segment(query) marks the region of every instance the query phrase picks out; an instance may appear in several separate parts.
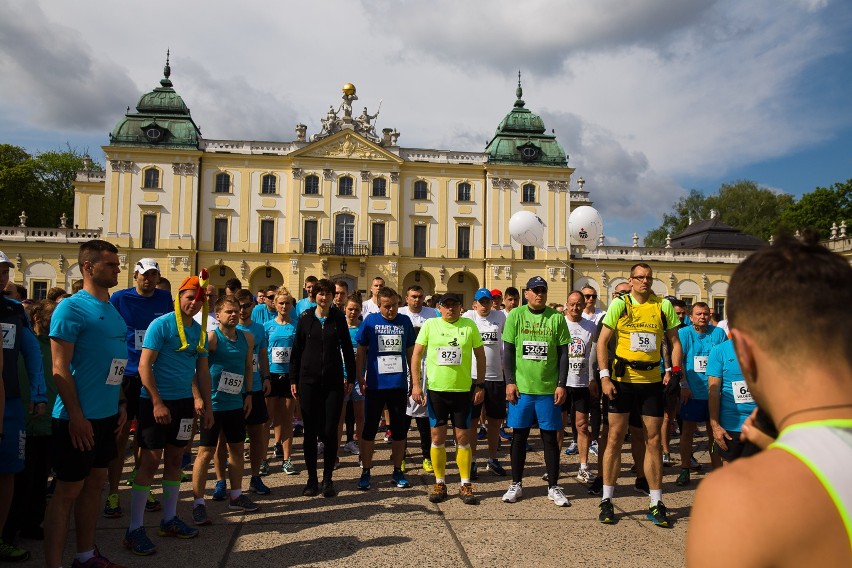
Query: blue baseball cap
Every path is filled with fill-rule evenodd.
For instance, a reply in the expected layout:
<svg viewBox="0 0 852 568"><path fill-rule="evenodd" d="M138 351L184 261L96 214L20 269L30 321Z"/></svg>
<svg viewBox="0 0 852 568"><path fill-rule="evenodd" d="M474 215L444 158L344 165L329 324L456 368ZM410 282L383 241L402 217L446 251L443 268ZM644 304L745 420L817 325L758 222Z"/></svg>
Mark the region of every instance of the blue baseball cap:
<svg viewBox="0 0 852 568"><path fill-rule="evenodd" d="M543 287L546 291L548 287L547 281L543 278L539 276L535 276L528 281L526 288L531 290L539 287Z"/></svg>
<svg viewBox="0 0 852 568"><path fill-rule="evenodd" d="M475 301L479 301L484 298L491 300L493 300L492 294L490 290L486 288L479 288L476 292L474 297Z"/></svg>

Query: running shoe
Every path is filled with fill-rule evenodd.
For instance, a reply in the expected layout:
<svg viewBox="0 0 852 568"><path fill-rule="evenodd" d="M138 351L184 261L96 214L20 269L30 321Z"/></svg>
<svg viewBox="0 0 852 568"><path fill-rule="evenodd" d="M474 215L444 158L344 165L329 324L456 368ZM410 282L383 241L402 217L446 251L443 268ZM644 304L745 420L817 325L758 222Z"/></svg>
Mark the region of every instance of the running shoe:
<svg viewBox="0 0 852 568"><path fill-rule="evenodd" d="M578 446L576 442L572 441L569 445L564 452L566 456L567 455L574 455L578 453Z"/></svg>
<svg viewBox="0 0 852 568"><path fill-rule="evenodd" d="M138 424L136 419L131 420L128 433L133 434L137 431L137 428Z"/></svg>
<svg viewBox="0 0 852 568"><path fill-rule="evenodd" d="M594 479L594 475L587 469L583 469L581 468L578 472L577 476L577 480L582 483L590 483Z"/></svg>
<svg viewBox="0 0 852 568"><path fill-rule="evenodd" d="M262 476L266 476L270 475L270 472L268 460L262 460L259 470L259 475Z"/></svg>
<svg viewBox="0 0 852 568"><path fill-rule="evenodd" d="M509 503L514 503L521 498L523 493L522 486L522 482L514 482L510 484L510 485L506 493L503 496L501 501Z"/></svg>
<svg viewBox="0 0 852 568"><path fill-rule="evenodd" d="M0 539L0 562L22 562L28 560L30 557L30 552L27 550L10 543L5 542L5 540Z"/></svg>
<svg viewBox="0 0 852 568"><path fill-rule="evenodd" d="M198 504L193 507L192 514L193 523L197 526L203 526L211 524L211 521L208 516L205 504Z"/></svg>
<svg viewBox="0 0 852 568"><path fill-rule="evenodd" d="M388 429L385 431L384 438L384 442L389 443L392 441L391 436L392 435L390 429Z"/></svg>
<svg viewBox="0 0 852 568"><path fill-rule="evenodd" d="M541 477L542 480L545 481L549 481L549 475L546 471Z"/></svg>
<svg viewBox="0 0 852 568"><path fill-rule="evenodd" d="M671 527L670 523L667 517L667 510L662 501L658 501L656 505L649 506L649 511L647 515L647 518L652 521L655 525L663 527Z"/></svg>
<svg viewBox="0 0 852 568"><path fill-rule="evenodd" d="M327 498L331 498L337 496L337 491L333 484L333 482L329 480L330 481L323 480L322 485L322 493L323 497Z"/></svg>
<svg viewBox="0 0 852 568"><path fill-rule="evenodd" d="M237 498L229 500L229 504L228 508L231 510L235 510L245 512L256 512L260 507L255 503L245 494L241 493Z"/></svg>
<svg viewBox="0 0 852 568"><path fill-rule="evenodd" d="M125 483L126 486L132 486L134 484L136 475L137 475L137 470L138 469L134 468L129 475Z"/></svg>
<svg viewBox="0 0 852 568"><path fill-rule="evenodd" d="M501 439L508 441L512 441L512 434L505 431L505 430L502 426L499 431L499 435Z"/></svg>
<svg viewBox="0 0 852 568"><path fill-rule="evenodd" d="M267 495L271 493L271 489L264 483L260 476L252 476L250 480L249 489L250 491L258 494L259 495Z"/></svg>
<svg viewBox="0 0 852 568"><path fill-rule="evenodd" d="M634 490L637 492L650 497L650 491L647 479L645 478L638 478L638 476L634 484Z"/></svg>
<svg viewBox="0 0 852 568"><path fill-rule="evenodd" d="M558 486L548 487L548 499L552 501L556 506L561 507L566 507L570 506L570 503L561 487Z"/></svg>
<svg viewBox="0 0 852 568"><path fill-rule="evenodd" d="M181 539L189 539L198 536L199 531L195 528L189 527L186 523L176 516L168 521L161 520L158 531L158 535L162 537L173 537Z"/></svg>
<svg viewBox="0 0 852 568"><path fill-rule="evenodd" d="M441 482L442 483L435 483L429 495L429 501L433 503L437 503L441 502L446 499L447 495L447 487L445 483Z"/></svg>
<svg viewBox="0 0 852 568"><path fill-rule="evenodd" d="M304 427L302 423L295 423L293 429L293 435L297 437L302 436L304 432Z"/></svg>
<svg viewBox="0 0 852 568"><path fill-rule="evenodd" d="M485 427L481 426L480 427L477 433L477 439L480 440L485 440L487 436L487 431Z"/></svg>
<svg viewBox="0 0 852 568"><path fill-rule="evenodd" d="M598 456L599 454L599 447L598 442L599 441L596 440L592 441L589 447L589 451L591 455Z"/></svg>
<svg viewBox="0 0 852 568"><path fill-rule="evenodd" d="M412 487L410 483L407 479L405 475L404 471L401 470L392 472L392 481L396 486L398 488L407 488Z"/></svg>
<svg viewBox="0 0 852 568"><path fill-rule="evenodd" d="M97 547L94 547L94 556L85 562L81 562L76 559L72 563L71 568L125 568L124 566L114 563L107 558L101 555Z"/></svg>
<svg viewBox="0 0 852 568"><path fill-rule="evenodd" d="M162 508L160 501L155 498L152 493L149 492L146 502L145 509L146 512L156 512L161 510Z"/></svg>
<svg viewBox="0 0 852 568"><path fill-rule="evenodd" d="M486 470L491 472L498 476L502 477L506 475L505 469L501 466L496 458L493 458L486 461Z"/></svg>
<svg viewBox="0 0 852 568"><path fill-rule="evenodd" d="M341 462L339 458L337 458L333 466L333 470L336 470L340 468L341 464Z"/></svg>
<svg viewBox="0 0 852 568"><path fill-rule="evenodd" d="M591 484L588 489L588 495L598 495L602 492L603 482L603 476L597 476Z"/></svg>
<svg viewBox="0 0 852 568"><path fill-rule="evenodd" d="M360 451L359 446L357 442L353 440L346 443L343 448L345 452L355 455L359 455Z"/></svg>
<svg viewBox="0 0 852 568"><path fill-rule="evenodd" d="M671 459L671 454L668 452L664 452L662 458L662 463L664 467L670 467L674 465Z"/></svg>
<svg viewBox="0 0 852 568"><path fill-rule="evenodd" d="M611 499L603 499L600 503L599 522L605 524L613 524L615 521L615 516L613 504Z"/></svg>
<svg viewBox="0 0 852 568"><path fill-rule="evenodd" d="M216 480L215 486L212 498L215 501L224 501L227 497L227 488L225 480Z"/></svg>
<svg viewBox="0 0 852 568"><path fill-rule="evenodd" d="M701 464L692 456L690 462L690 466L688 467L694 471L701 471L703 468L702 464Z"/></svg>
<svg viewBox="0 0 852 568"><path fill-rule="evenodd" d="M123 514L119 499L119 495L116 493L109 495L104 506L103 515L106 518L120 518Z"/></svg>
<svg viewBox="0 0 852 568"><path fill-rule="evenodd" d="M313 497L319 495L319 488L318 481L314 480L309 480L305 487L303 488L302 495L308 497Z"/></svg>
<svg viewBox="0 0 852 568"><path fill-rule="evenodd" d="M359 479L357 484L357 488L362 491L366 491L370 489L371 485L371 472L368 470L364 470L361 475Z"/></svg>
<svg viewBox="0 0 852 568"><path fill-rule="evenodd" d="M324 444L322 441L318 441L317 444L317 455L319 456L323 455L324 451Z"/></svg>
<svg viewBox="0 0 852 568"><path fill-rule="evenodd" d="M133 531L127 530L122 544L133 553L140 556L146 556L154 554L156 551L156 547L149 538L146 533L144 527L139 527Z"/></svg>
<svg viewBox="0 0 852 568"><path fill-rule="evenodd" d="M473 491L472 484L468 483L460 484L459 491L459 497L464 504L470 505L474 505L478 503L478 500Z"/></svg>
<svg viewBox="0 0 852 568"><path fill-rule="evenodd" d="M682 468L680 473L676 481L676 485L681 486L688 486L690 483L690 470L687 468Z"/></svg>
<svg viewBox="0 0 852 568"><path fill-rule="evenodd" d="M294 475L298 474L298 472L292 463L290 459L288 459L283 462L282 467L282 472L288 475Z"/></svg>
<svg viewBox="0 0 852 568"><path fill-rule="evenodd" d="M435 471L434 470L431 459L427 458L426 457L423 461L423 469L425 473L432 473Z"/></svg>
<svg viewBox="0 0 852 568"><path fill-rule="evenodd" d="M273 457L276 458L283 458L283 447L281 443L279 442L274 445L273 450Z"/></svg>
<svg viewBox="0 0 852 568"><path fill-rule="evenodd" d="M478 467L476 462L472 461L471 465L470 474L470 479L473 480L477 480L478 478Z"/></svg>

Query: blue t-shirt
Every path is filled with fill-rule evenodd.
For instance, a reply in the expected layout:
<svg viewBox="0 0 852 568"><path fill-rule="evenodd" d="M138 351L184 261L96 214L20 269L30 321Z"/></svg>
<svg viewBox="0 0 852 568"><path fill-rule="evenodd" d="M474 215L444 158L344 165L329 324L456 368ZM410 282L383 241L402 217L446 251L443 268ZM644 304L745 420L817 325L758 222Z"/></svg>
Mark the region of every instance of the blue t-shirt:
<svg viewBox="0 0 852 568"><path fill-rule="evenodd" d="M278 314L276 310L270 310L266 305L258 304L252 309L251 319L259 324L263 325L267 322L276 318Z"/></svg>
<svg viewBox="0 0 852 568"><path fill-rule="evenodd" d="M719 422L724 429L730 432L740 432L744 421L755 409L756 405L749 391L739 365L734 348L733 342L727 341L711 349L709 357L706 376L721 378Z"/></svg>
<svg viewBox="0 0 852 568"><path fill-rule="evenodd" d="M708 400L708 384L706 376L706 368L709 354L713 347L726 341L728 337L723 330L709 324L705 333L701 334L696 331L693 326L689 325L678 330L679 336L683 351L684 374L693 397L698 400Z"/></svg>
<svg viewBox="0 0 852 568"><path fill-rule="evenodd" d="M261 380L259 363L261 350L266 350L267 346L267 341L264 326L253 321L249 326L238 324L236 329L251 333L254 339L253 356L252 362L253 376L252 392L257 392L262 390L263 385Z"/></svg>
<svg viewBox="0 0 852 568"><path fill-rule="evenodd" d="M314 301L312 301L307 297L299 300L295 305L294 309L296 315L291 319L297 320L300 315L305 311L311 308L315 308L318 304Z"/></svg>
<svg viewBox="0 0 852 568"><path fill-rule="evenodd" d="M193 377L196 371L196 362L199 357L208 357L207 353L197 353L197 346L203 329L193 319L189 327L184 327L188 347L182 351L178 351L182 345L178 334L176 317L173 312L162 315L151 322L145 335L143 348L159 352L152 368L158 392L162 400L178 400L192 397L192 387ZM150 398L150 394L144 386L140 395L144 398Z"/></svg>
<svg viewBox="0 0 852 568"><path fill-rule="evenodd" d="M267 351L271 373L280 374L284 374L289 373L289 368L290 358L295 337L295 326L291 323L280 324L275 320L270 320L264 326L267 344Z"/></svg>
<svg viewBox="0 0 852 568"><path fill-rule="evenodd" d="M216 328L217 342L216 350L210 354L209 360L212 383L212 408L214 412L243 409L243 400L242 393L246 392L245 376L248 345L243 331L236 329L236 340L230 340L220 330ZM237 392L227 392L228 386L234 386L233 378L222 380L223 373L228 373L232 375L242 377L242 383Z"/></svg>
<svg viewBox="0 0 852 568"><path fill-rule="evenodd" d="M110 298L110 302L118 311L126 323L126 338L128 354L128 363L125 368L125 375L137 375L139 361L146 331L153 320L160 316L174 311L173 300L169 292L156 288L153 295L149 297L141 296L134 287L116 291Z"/></svg>
<svg viewBox="0 0 852 568"><path fill-rule="evenodd" d="M407 350L415 344L415 333L409 317L399 314L392 320L387 320L379 313L372 313L367 316L356 334L356 340L359 346L367 346L366 371L367 393L371 389L407 389L408 363L406 357Z"/></svg>
<svg viewBox="0 0 852 568"><path fill-rule="evenodd" d="M128 355L125 335L126 325L120 314L110 303L97 299L83 289L58 304L51 319L50 338L75 343L70 368L75 384L78 401L86 419L99 419L117 415L122 378ZM55 401L52 417L68 420L69 416L60 395Z"/></svg>
<svg viewBox="0 0 852 568"><path fill-rule="evenodd" d="M351 341L355 356L357 362L357 350L358 344L356 338L362 324L362 322L359 322L358 326L354 327L349 327L348 331L350 335ZM348 377L347 376L346 371L344 365L344 378Z"/></svg>

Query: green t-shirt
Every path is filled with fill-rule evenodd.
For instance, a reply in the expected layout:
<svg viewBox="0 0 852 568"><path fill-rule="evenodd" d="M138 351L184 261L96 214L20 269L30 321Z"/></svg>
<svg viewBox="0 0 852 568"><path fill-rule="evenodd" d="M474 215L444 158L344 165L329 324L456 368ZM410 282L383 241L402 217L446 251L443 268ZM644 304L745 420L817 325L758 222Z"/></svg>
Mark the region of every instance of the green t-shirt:
<svg viewBox="0 0 852 568"><path fill-rule="evenodd" d="M508 315L502 338L505 342L512 343L515 347L515 377L518 390L521 394L547 395L555 393L558 380L557 348L569 344L571 340L569 331L564 316L552 308L546 307L542 313L534 314L527 305L513 309Z"/></svg>
<svg viewBox="0 0 852 568"><path fill-rule="evenodd" d="M426 320L417 337L416 343L425 347L425 356L429 390L445 392L461 392L470 391L472 384L471 368L473 357L473 349L483 345L478 328L472 320L460 317L456 322L450 323L439 317Z"/></svg>

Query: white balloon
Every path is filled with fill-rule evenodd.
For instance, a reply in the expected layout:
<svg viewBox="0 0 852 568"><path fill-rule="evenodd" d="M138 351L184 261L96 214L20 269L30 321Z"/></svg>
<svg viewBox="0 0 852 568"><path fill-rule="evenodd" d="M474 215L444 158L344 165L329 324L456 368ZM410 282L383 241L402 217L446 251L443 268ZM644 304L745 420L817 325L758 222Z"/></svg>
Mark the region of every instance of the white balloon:
<svg viewBox="0 0 852 568"><path fill-rule="evenodd" d="M568 222L569 228L569 234L573 244L585 246L587 250L593 250L597 248L598 239L603 233L603 221L598 211L594 208L590 206L580 206L570 213Z"/></svg>
<svg viewBox="0 0 852 568"><path fill-rule="evenodd" d="M509 221L509 231L512 238L517 242L523 245L540 247L544 245L544 223L538 216L531 212L527 211L519 211L512 215Z"/></svg>

